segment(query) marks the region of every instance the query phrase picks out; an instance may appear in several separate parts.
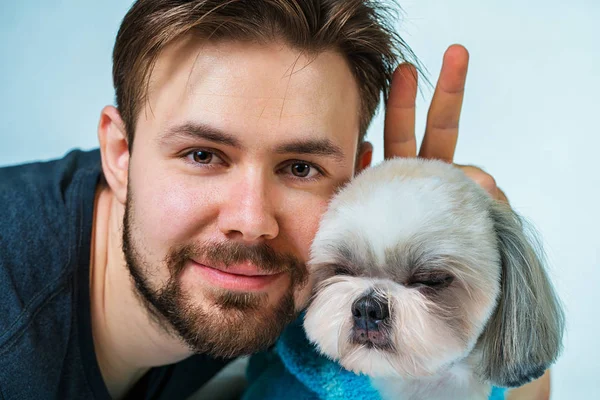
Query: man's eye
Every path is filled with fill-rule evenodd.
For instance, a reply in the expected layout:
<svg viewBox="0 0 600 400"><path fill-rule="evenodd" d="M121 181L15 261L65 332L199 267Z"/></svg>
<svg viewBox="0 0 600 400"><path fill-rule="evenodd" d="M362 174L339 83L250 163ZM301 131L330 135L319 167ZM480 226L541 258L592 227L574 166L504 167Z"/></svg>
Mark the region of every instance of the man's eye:
<svg viewBox="0 0 600 400"><path fill-rule="evenodd" d="M291 165L292 172L295 176L302 177L306 177L310 174L311 170L311 169L310 165L303 163L296 163Z"/></svg>
<svg viewBox="0 0 600 400"><path fill-rule="evenodd" d="M317 168L310 164L305 162L301 162L293 162L289 164L284 169L284 171L289 173L298 178L309 179L314 178L318 178L321 173Z"/></svg>
<svg viewBox="0 0 600 400"><path fill-rule="evenodd" d="M200 163L210 163L213 157L213 154L209 152L203 151L193 151L192 156L194 161Z"/></svg>
<svg viewBox="0 0 600 400"><path fill-rule="evenodd" d="M188 159L193 162L199 164L219 164L223 163L222 159L213 152L205 150L196 150L191 152L187 155Z"/></svg>

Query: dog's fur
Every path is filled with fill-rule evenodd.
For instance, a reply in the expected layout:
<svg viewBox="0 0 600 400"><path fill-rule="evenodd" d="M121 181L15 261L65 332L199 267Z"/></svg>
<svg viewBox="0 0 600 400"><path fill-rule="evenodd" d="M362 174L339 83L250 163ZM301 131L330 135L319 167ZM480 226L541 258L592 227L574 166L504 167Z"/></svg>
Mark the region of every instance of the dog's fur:
<svg viewBox="0 0 600 400"><path fill-rule="evenodd" d="M563 312L546 272L541 247L519 216L506 204L496 201L457 168L439 161L412 159L393 159L364 171L334 197L323 219L312 246L309 267L315 286L313 298L307 310L304 325L308 337L323 354L337 361L348 370L369 375L384 398L419 399L486 399L492 386L515 387L540 377L560 353L564 322ZM385 344L357 343L353 338L354 321L351 307L358 298L368 293L387 304L389 316L378 325ZM450 284L435 285L441 279Z"/></svg>

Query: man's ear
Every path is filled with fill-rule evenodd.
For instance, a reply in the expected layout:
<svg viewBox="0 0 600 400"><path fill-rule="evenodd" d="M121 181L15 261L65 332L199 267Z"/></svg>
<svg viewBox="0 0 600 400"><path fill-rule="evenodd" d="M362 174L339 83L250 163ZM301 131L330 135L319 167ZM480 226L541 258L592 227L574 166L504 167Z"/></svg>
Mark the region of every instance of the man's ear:
<svg viewBox="0 0 600 400"><path fill-rule="evenodd" d="M359 146L357 154L356 165L355 170L355 174L359 173L366 168L370 166L372 160L373 148L372 144L364 140Z"/></svg>
<svg viewBox="0 0 600 400"><path fill-rule="evenodd" d="M125 127L118 110L112 106L105 106L101 113L98 129L98 136L100 147L103 173L108 184L120 203L125 204L127 192L129 157L128 142Z"/></svg>

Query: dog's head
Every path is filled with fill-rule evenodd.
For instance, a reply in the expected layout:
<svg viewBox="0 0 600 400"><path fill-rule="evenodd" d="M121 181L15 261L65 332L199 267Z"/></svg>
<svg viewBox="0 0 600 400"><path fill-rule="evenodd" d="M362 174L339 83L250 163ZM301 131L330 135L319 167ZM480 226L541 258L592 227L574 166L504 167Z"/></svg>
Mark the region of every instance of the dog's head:
<svg viewBox="0 0 600 400"><path fill-rule="evenodd" d="M526 235L522 221L508 206L495 201L457 168L438 161L395 159L363 172L335 196L323 218L311 249L310 270L316 289L307 311L304 326L309 338L322 353L336 360L346 369L374 376L397 376L415 378L433 375L459 361L468 359L482 380L501 386L518 386L540 376L555 359L561 349L563 314L544 268L541 252L533 236Z"/></svg>

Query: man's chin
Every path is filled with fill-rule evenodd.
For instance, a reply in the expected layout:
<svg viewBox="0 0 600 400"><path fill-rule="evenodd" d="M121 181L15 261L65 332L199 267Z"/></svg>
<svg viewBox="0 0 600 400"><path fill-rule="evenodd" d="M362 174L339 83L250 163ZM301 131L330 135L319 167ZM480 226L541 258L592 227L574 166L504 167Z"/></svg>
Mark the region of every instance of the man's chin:
<svg viewBox="0 0 600 400"><path fill-rule="evenodd" d="M297 316L292 295L285 296L277 305L266 308L265 299L269 296L265 293L247 293L220 291L214 300L210 299L201 307L183 307L187 310L178 321L172 321L183 339L194 352L208 354L212 356L228 358L251 354L260 351L265 350L275 342L287 324L291 322Z"/></svg>
<svg viewBox="0 0 600 400"><path fill-rule="evenodd" d="M233 291L217 288L207 288L204 292L203 298L198 300L198 305L206 310L206 312L216 314L223 313L228 314L233 312L246 313L248 318L253 318L257 314L273 312L273 309L265 309L273 303L277 304L277 300L281 301L281 299L273 299L268 293L260 292L249 292Z"/></svg>

